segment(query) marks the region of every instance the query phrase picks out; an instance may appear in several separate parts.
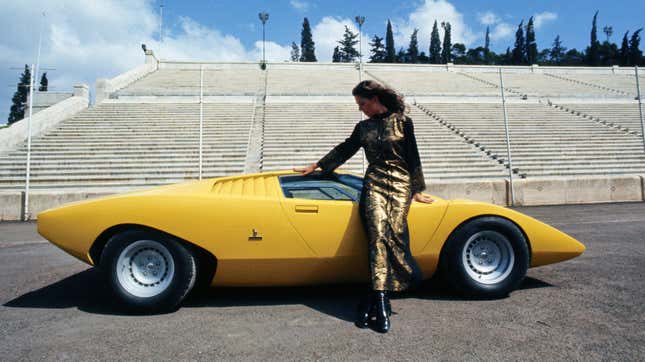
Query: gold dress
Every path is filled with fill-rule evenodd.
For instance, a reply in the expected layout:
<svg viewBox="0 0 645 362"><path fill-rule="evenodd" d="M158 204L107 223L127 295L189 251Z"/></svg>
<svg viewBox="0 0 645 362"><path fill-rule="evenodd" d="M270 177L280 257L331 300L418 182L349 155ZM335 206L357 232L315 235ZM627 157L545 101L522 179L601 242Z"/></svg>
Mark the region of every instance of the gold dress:
<svg viewBox="0 0 645 362"><path fill-rule="evenodd" d="M369 164L365 173L359 208L362 222L368 240L369 270L373 290L382 291L401 291L421 281L421 273L410 252L407 216L413 195L425 189L425 184L411 118L388 112L357 123L350 137L335 147L317 163L324 173L330 173L354 155L362 146Z"/></svg>

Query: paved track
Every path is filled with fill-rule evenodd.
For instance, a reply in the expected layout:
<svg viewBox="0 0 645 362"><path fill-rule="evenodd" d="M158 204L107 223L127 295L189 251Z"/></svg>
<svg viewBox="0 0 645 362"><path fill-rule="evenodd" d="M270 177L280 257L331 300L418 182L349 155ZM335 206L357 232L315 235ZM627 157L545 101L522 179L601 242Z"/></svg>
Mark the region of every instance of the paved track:
<svg viewBox="0 0 645 362"><path fill-rule="evenodd" d="M420 290L402 295L393 301L393 329L386 335L355 328L352 323L355 304L363 287L355 285L308 288L279 288L213 289L206 295L191 297L180 310L170 314L153 316L129 316L120 312L94 271L41 239L35 232L35 223L0 223L0 354L2 360L172 359L191 360L233 359L240 360L514 360L642 360L645 351L645 203L522 208L518 210L548 222L584 242L588 249L581 257L559 264L529 270L528 277L521 288L507 298L489 301L463 300L429 282Z"/></svg>

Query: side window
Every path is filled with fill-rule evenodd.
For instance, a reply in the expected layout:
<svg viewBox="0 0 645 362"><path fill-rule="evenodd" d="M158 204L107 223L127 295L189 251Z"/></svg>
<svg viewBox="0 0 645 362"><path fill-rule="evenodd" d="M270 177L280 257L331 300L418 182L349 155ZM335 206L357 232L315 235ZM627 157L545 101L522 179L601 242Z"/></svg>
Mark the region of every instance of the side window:
<svg viewBox="0 0 645 362"><path fill-rule="evenodd" d="M317 200L331 200L358 201L360 197L360 190L353 184L348 184L336 179L326 179L314 177L292 176L280 176L279 180L284 196L288 198L299 198Z"/></svg>
<svg viewBox="0 0 645 362"><path fill-rule="evenodd" d="M330 200L333 198L328 195L324 193L319 189L286 189L287 193L288 193L287 197L294 198L314 199L321 200Z"/></svg>

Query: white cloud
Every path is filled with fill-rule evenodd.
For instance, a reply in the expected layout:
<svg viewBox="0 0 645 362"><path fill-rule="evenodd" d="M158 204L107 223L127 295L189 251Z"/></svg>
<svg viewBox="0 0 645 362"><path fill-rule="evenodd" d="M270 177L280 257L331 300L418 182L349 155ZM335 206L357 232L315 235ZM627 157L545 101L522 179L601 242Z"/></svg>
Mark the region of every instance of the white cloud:
<svg viewBox="0 0 645 362"><path fill-rule="evenodd" d="M163 45L158 43L158 13L152 0L109 0L82 2L75 0L27 0L18 2L7 2L0 13L0 24L13 31L0 34L0 80L4 84L16 84L21 70L7 70L35 61L41 12L46 11L43 33L41 68L55 68L47 71L51 91L70 91L75 83L85 83L93 87L97 78L105 77L110 78L142 64L145 58L140 46L144 42L162 59L193 60L197 59L227 61L256 60L261 58L262 42L254 43L251 49L246 48L238 38L201 24L187 17L179 17L179 27L174 31L164 30ZM289 59L290 47L267 41L266 50L268 60L279 61ZM16 88L2 87L0 91L0 123L4 123L8 115L11 97Z"/></svg>
<svg viewBox="0 0 645 362"><path fill-rule="evenodd" d="M558 16L556 13L546 11L541 13L534 15L534 24L536 29L540 29L542 25L543 25L547 22L553 21L557 20Z"/></svg>
<svg viewBox="0 0 645 362"><path fill-rule="evenodd" d="M477 38L469 27L465 24L463 16L451 3L445 0L425 0L425 2L413 11L409 16L407 20L398 20L392 22L395 33L395 45L397 50L402 47L406 50L409 44L410 37L415 28L419 29L418 36L419 46L419 50L428 53L431 32L435 19L439 25L443 22L449 22L451 25L451 37L452 43L463 43L467 46L476 40ZM439 28L441 39L443 39L443 29Z"/></svg>
<svg viewBox="0 0 645 362"><path fill-rule="evenodd" d="M490 34L491 40L500 40L510 38L514 34L515 30L515 28L511 25L507 23L498 23L492 30Z"/></svg>
<svg viewBox="0 0 645 362"><path fill-rule="evenodd" d="M297 10L302 11L306 11L308 10L310 6L309 2L301 0L291 0L290 2L291 6Z"/></svg>
<svg viewBox="0 0 645 362"><path fill-rule="evenodd" d="M478 19L481 24L486 25L493 25L499 22L500 22L500 18L494 13L491 11L486 11L486 12L478 14Z"/></svg>
<svg viewBox="0 0 645 362"><path fill-rule="evenodd" d="M318 61L331 61L334 48L339 45L338 43L342 38L345 31L345 26L347 26L353 33L358 34L358 29L355 23L348 18L324 17L321 21L312 28L312 34L315 45L315 54ZM363 59L366 60L369 56L369 47L368 49L369 38L364 32L362 35L362 41Z"/></svg>

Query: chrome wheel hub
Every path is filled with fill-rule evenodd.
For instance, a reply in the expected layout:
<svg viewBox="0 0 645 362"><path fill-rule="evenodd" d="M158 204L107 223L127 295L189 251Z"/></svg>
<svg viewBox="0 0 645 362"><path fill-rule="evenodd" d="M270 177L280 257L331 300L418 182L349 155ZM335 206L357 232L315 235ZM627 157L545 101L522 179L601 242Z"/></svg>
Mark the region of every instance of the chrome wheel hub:
<svg viewBox="0 0 645 362"><path fill-rule="evenodd" d="M465 270L470 277L478 282L485 284L493 284L501 282L511 273L514 262L514 253L510 241L503 235L494 231L480 231L471 236L465 244L462 255L462 259Z"/></svg>
<svg viewBox="0 0 645 362"><path fill-rule="evenodd" d="M140 297L152 297L166 290L174 275L174 263L171 255L167 248L159 242L151 240L140 240L133 243L124 249L119 256L117 263L117 277L120 284L126 291L135 296Z"/></svg>

